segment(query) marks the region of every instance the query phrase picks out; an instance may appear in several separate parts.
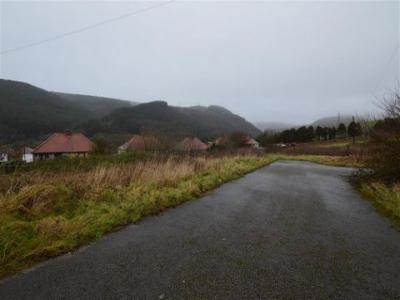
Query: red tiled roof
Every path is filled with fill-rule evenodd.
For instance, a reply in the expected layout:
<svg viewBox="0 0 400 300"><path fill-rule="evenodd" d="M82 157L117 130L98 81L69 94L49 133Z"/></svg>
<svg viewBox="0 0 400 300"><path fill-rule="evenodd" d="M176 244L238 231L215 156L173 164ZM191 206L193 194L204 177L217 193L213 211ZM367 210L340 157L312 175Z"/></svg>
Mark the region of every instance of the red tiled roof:
<svg viewBox="0 0 400 300"><path fill-rule="evenodd" d="M148 150L154 150L161 145L158 139L154 137L148 136L137 135L133 135L133 137L126 143L121 146L120 147L121 150L143 150L141 151Z"/></svg>
<svg viewBox="0 0 400 300"><path fill-rule="evenodd" d="M221 146L226 146L230 144L231 142L231 137L226 135L220 137L215 140L215 144ZM258 143L257 141L250 136L246 134L245 139L243 142L244 145L253 145Z"/></svg>
<svg viewBox="0 0 400 300"><path fill-rule="evenodd" d="M34 151L35 154L44 153L69 153L90 152L94 146L93 142L84 135L80 133L55 133L46 140L39 145Z"/></svg>
<svg viewBox="0 0 400 300"><path fill-rule="evenodd" d="M176 148L179 150L189 151L196 150L205 150L209 147L199 139L196 137L186 137L178 144Z"/></svg>
<svg viewBox="0 0 400 300"><path fill-rule="evenodd" d="M230 140L229 136L225 135L220 137L215 140L215 144L221 146L225 146L229 144Z"/></svg>
<svg viewBox="0 0 400 300"><path fill-rule="evenodd" d="M247 136L246 141L246 143L244 144L249 145L254 145L259 143L255 140L255 139L250 136Z"/></svg>

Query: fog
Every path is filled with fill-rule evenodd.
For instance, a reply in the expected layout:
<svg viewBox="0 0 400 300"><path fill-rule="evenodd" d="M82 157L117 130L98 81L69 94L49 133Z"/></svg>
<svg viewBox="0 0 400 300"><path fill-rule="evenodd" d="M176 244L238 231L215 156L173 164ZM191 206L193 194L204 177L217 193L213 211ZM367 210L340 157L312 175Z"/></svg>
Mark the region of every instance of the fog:
<svg viewBox="0 0 400 300"><path fill-rule="evenodd" d="M154 5L158 2L48 2L12 2L2 1L1 6L1 77L30 83L48 90L104 96L139 101L164 100L173 105L221 105L251 121L278 121L298 124L310 122L321 117L342 114L360 114L376 111L375 103L380 96L394 88L399 78L399 2L266 2L172 2L164 5L53 40L57 36ZM48 39L50 40L34 46L17 48Z"/></svg>

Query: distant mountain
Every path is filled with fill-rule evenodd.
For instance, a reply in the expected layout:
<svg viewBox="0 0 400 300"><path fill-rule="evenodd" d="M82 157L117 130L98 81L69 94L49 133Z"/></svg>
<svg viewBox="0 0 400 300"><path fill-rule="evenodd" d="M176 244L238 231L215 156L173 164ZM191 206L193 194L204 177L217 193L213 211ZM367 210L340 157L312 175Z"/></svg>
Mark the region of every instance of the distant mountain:
<svg viewBox="0 0 400 300"><path fill-rule="evenodd" d="M257 137L261 131L241 117L232 113L223 107L215 106L204 107L200 106L186 108L170 106L165 102L160 101L138 104L123 100L90 96L50 92L26 83L0 79L0 142L13 142L39 139L55 131L63 131L67 129L82 130L91 136L101 134L109 136L136 133L147 130L173 137L188 135L194 135L206 139L213 138L219 135L236 131L241 131Z"/></svg>
<svg viewBox="0 0 400 300"><path fill-rule="evenodd" d="M277 132L285 130L285 129L294 128L298 127L298 125L290 124L291 123L275 122L255 122L254 125L261 130L264 131L266 130L271 131Z"/></svg>
<svg viewBox="0 0 400 300"><path fill-rule="evenodd" d="M61 131L74 126L79 123L84 121L93 116L91 113L82 106L67 101L55 94L26 83L8 80L0 80L0 141L13 141L36 137L56 131Z"/></svg>
<svg viewBox="0 0 400 300"><path fill-rule="evenodd" d="M338 116L334 116L322 118L315 121L311 124L312 126L317 127L317 126L324 127L337 127L340 123L344 123L347 126L352 120L352 116L350 115L341 115L339 119Z"/></svg>
<svg viewBox="0 0 400 300"><path fill-rule="evenodd" d="M129 107L138 104L138 103L125 100L110 98L94 96L75 94L53 92L57 95L64 99L72 102L84 108L88 111L92 113L95 118L100 118L105 116L110 113L114 110L123 107Z"/></svg>
<svg viewBox="0 0 400 300"><path fill-rule="evenodd" d="M261 131L255 126L240 116L233 113L227 109L223 107L215 105L212 105L207 107L201 106L197 106L185 108L180 108L184 113L192 118L197 121L205 125L210 133L211 136L217 136L229 132L241 131L255 137L261 134Z"/></svg>
<svg viewBox="0 0 400 300"><path fill-rule="evenodd" d="M113 133L138 133L144 131L153 132L171 137L196 136L205 139L211 139L223 134L237 131L241 131L256 137L261 131L241 117L232 113L228 110L224 108L216 106L202 107L203 106L189 107L181 107L169 106L166 102L160 101L153 102L141 104L128 108L120 108L100 120L89 122L83 125L89 135L96 133L94 132Z"/></svg>

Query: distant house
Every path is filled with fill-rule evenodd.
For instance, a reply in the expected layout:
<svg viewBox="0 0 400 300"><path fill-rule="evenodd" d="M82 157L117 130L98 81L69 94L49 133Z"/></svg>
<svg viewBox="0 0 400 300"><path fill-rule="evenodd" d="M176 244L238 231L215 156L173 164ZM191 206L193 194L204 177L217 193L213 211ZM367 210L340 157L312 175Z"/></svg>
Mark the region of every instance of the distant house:
<svg viewBox="0 0 400 300"><path fill-rule="evenodd" d="M73 133L68 131L63 133L56 133L52 134L49 138L40 144L33 152L34 160L45 160L54 159L58 157L87 157L94 147L93 142L84 135L80 133Z"/></svg>
<svg viewBox="0 0 400 300"><path fill-rule="evenodd" d="M129 140L118 148L118 153L120 154L129 151L151 151L159 149L161 144L159 140L157 138L150 136L137 135L133 135Z"/></svg>
<svg viewBox="0 0 400 300"><path fill-rule="evenodd" d="M217 138L214 143L216 146L223 147L227 147L230 143L230 137L228 135L224 135L222 136Z"/></svg>
<svg viewBox="0 0 400 300"><path fill-rule="evenodd" d="M4 163L8 162L8 154L6 153L0 152L0 163Z"/></svg>
<svg viewBox="0 0 400 300"><path fill-rule="evenodd" d="M225 135L220 137L215 140L214 144L215 146L224 147L243 147L260 148L259 144L255 139L250 136L246 134L238 133L233 133L230 135Z"/></svg>
<svg viewBox="0 0 400 300"><path fill-rule="evenodd" d="M23 161L27 163L33 162L34 158L34 154L33 156L34 149L33 149L29 147L24 147L22 155L22 161Z"/></svg>
<svg viewBox="0 0 400 300"><path fill-rule="evenodd" d="M0 164L3 163L7 163L9 159L9 155L12 151L12 149L7 145L0 145Z"/></svg>
<svg viewBox="0 0 400 300"><path fill-rule="evenodd" d="M260 148L259 142L258 142L253 138L249 136L248 135L247 140L245 143L246 146L253 148Z"/></svg>
<svg viewBox="0 0 400 300"><path fill-rule="evenodd" d="M185 151L202 151L207 149L208 148L207 144L203 143L201 140L196 137L185 137L181 142L176 145L176 150Z"/></svg>

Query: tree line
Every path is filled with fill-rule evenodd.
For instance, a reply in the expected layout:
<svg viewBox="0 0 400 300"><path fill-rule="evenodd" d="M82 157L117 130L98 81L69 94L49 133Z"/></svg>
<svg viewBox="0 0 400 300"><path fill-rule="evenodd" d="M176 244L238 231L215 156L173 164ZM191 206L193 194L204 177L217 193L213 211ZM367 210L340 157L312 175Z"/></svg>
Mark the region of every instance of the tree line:
<svg viewBox="0 0 400 300"><path fill-rule="evenodd" d="M358 136L360 136L363 132L361 124L353 119L353 120L347 127L344 123L340 123L337 127L324 127L318 126L314 128L313 126L303 126L298 128L294 128L288 129L278 133L276 132L266 131L258 138L259 142L263 145L279 143L302 143L316 141L325 141L334 139L339 138L343 138L350 137L354 140Z"/></svg>

